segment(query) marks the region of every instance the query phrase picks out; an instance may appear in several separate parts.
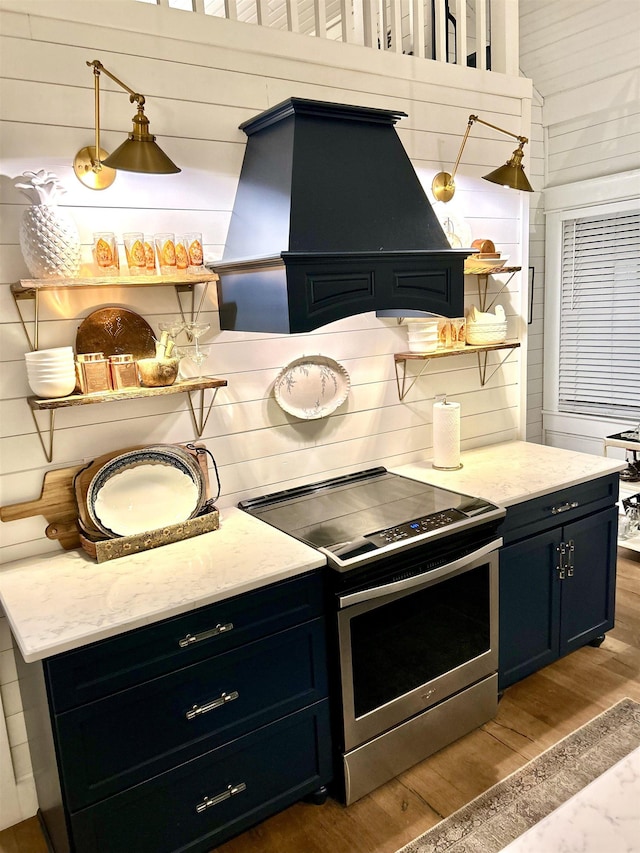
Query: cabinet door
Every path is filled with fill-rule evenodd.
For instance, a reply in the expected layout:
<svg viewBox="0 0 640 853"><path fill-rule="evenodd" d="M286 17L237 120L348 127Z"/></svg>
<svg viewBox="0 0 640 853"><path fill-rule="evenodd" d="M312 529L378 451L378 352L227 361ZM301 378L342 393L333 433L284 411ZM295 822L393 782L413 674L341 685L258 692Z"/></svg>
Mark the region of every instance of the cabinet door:
<svg viewBox="0 0 640 853"><path fill-rule="evenodd" d="M597 636L612 628L614 623L617 523L617 508L613 507L565 526L563 530L563 541L574 546L571 556L572 567L568 568L562 586L561 622L560 629L560 654L564 655L584 645Z"/></svg>
<svg viewBox="0 0 640 853"><path fill-rule="evenodd" d="M557 659L559 655L558 643L559 629L560 581L556 568L558 561L557 548L560 542L560 530L551 530L501 549L500 554L499 611L499 689L504 688Z"/></svg>

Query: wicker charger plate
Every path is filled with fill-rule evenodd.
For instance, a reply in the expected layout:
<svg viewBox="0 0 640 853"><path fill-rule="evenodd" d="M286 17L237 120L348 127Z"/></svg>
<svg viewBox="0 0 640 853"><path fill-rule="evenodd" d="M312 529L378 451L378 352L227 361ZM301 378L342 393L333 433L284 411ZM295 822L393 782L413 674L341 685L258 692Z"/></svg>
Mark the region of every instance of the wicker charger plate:
<svg viewBox="0 0 640 853"><path fill-rule="evenodd" d="M156 356L154 332L144 318L132 311L118 307L106 307L95 311L82 321L77 331L75 349L79 354L102 352L106 356L122 354L130 354L137 360Z"/></svg>

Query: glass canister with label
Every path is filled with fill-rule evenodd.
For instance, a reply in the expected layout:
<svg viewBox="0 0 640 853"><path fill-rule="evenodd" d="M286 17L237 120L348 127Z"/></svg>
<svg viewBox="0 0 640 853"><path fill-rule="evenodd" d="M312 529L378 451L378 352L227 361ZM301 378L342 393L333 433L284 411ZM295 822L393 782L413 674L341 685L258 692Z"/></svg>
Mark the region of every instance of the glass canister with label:
<svg viewBox="0 0 640 853"><path fill-rule="evenodd" d="M112 390L118 390L126 388L139 387L139 380L136 362L132 354L117 354L109 357L109 364Z"/></svg>
<svg viewBox="0 0 640 853"><path fill-rule="evenodd" d="M88 353L78 354L76 361L76 370L78 385L83 394L88 394L102 392L112 390L109 362L103 352Z"/></svg>

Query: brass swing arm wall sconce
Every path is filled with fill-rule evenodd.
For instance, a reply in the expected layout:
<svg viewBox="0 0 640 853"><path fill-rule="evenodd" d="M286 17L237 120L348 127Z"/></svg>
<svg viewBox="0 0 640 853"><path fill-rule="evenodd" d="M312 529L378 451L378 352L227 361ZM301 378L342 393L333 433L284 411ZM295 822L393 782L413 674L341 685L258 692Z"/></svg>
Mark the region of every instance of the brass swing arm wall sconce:
<svg viewBox="0 0 640 853"><path fill-rule="evenodd" d="M454 180L463 151L473 124L477 122L519 140L519 145L507 163L482 178L485 180L515 189L527 192L534 192L524 172L522 162L524 154L523 147L529 140L525 137L510 132L481 119L476 115L470 115L465 133L451 174L443 171L435 176L432 183L432 192L438 201L449 202L455 193L455 184Z"/></svg>
<svg viewBox="0 0 640 853"><path fill-rule="evenodd" d="M181 171L160 148L155 141L156 137L149 132L149 121L144 113L145 97L135 92L105 68L99 60L86 61L87 66L92 67L94 76L95 126L95 145L82 148L76 155L74 161L74 172L81 182L89 188L99 190L110 186L115 179L116 170L120 170L153 174L166 174L177 173ZM128 93L130 102L137 103L137 113L133 118L133 128L127 139L110 155L100 146L100 93L99 82L101 73L105 74Z"/></svg>

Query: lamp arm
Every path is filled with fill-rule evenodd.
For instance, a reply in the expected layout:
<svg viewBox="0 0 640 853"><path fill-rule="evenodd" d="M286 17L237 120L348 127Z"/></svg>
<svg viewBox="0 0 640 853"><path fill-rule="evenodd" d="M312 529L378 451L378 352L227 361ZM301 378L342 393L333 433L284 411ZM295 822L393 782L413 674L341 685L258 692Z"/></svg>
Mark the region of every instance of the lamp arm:
<svg viewBox="0 0 640 853"><path fill-rule="evenodd" d="M100 91L99 82L101 73L105 74L117 84L129 93L131 103L137 102L140 109L144 107L145 97L140 94L135 92L104 67L104 65L98 60L86 61L86 65L93 68L94 80L95 122L95 160L92 159L92 167L94 171L102 171L102 166L100 159Z"/></svg>
<svg viewBox="0 0 640 853"><path fill-rule="evenodd" d="M470 115L468 123L458 154L449 179L449 185L453 185L454 180L462 155L465 146L472 126L475 120L477 120L477 116Z"/></svg>
<svg viewBox="0 0 640 853"><path fill-rule="evenodd" d="M522 146L523 145L529 142L528 138L518 135L497 126L479 118L478 116L469 116L469 123L470 121L469 127L471 126L472 120L503 133L512 137L518 140Z"/></svg>
<svg viewBox="0 0 640 853"><path fill-rule="evenodd" d="M476 115L471 114L469 117L467 127L454 165L451 174L450 184L453 183L461 158L465 146L472 126L475 122L479 123L510 136L518 140L521 146L529 142L527 138L513 133L481 119Z"/></svg>
<svg viewBox="0 0 640 853"><path fill-rule="evenodd" d="M145 102L145 96L135 92L118 78L105 68L103 64L98 60L94 60L90 62L86 60L86 64L94 69L94 74L97 78L102 71L104 73L122 88L129 93L131 103L136 102L141 106L143 106Z"/></svg>

